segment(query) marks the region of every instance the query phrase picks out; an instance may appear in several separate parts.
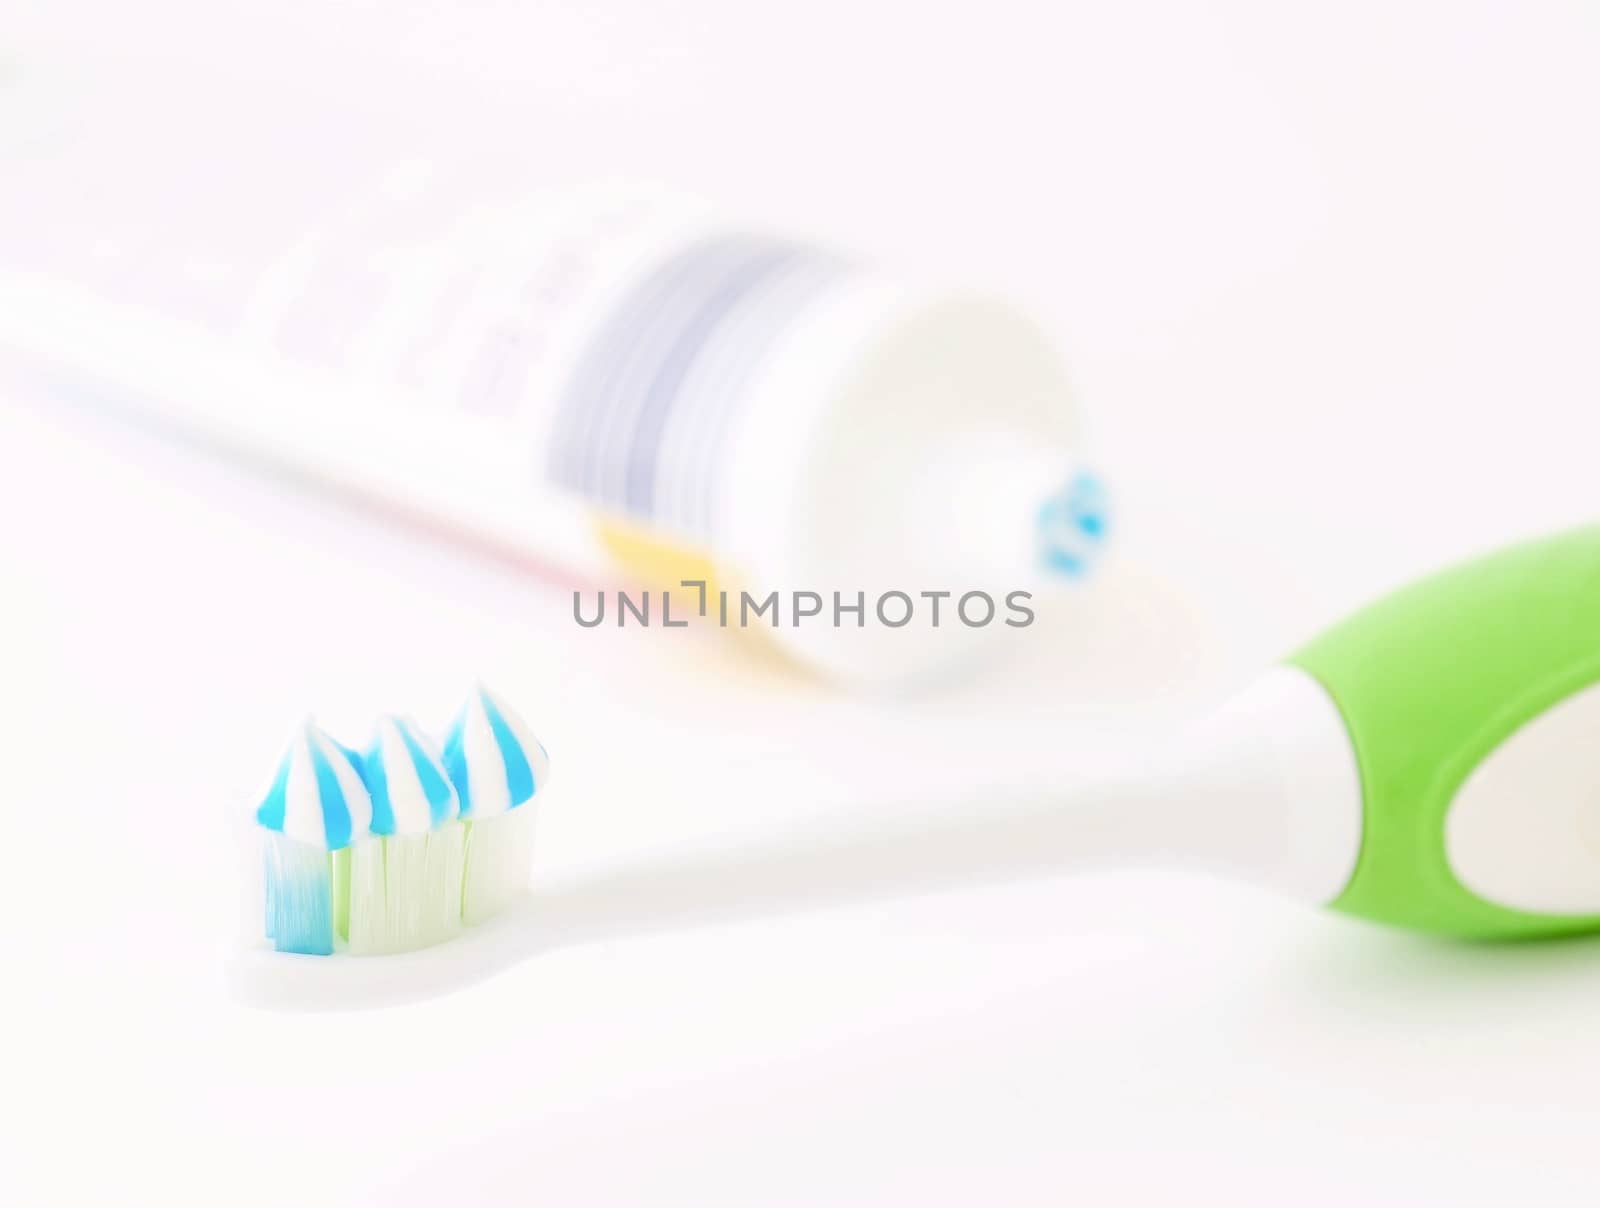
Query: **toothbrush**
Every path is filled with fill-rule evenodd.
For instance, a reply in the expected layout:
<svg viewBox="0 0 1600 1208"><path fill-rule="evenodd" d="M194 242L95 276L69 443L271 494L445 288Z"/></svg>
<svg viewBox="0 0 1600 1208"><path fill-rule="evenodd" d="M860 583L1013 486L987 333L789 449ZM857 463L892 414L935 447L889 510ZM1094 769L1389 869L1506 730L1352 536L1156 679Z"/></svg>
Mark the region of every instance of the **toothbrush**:
<svg viewBox="0 0 1600 1208"><path fill-rule="evenodd" d="M1512 548L1435 575L1362 610L1292 655L1160 753L1130 769L1065 792L927 816L898 832L873 825L808 846L790 843L675 868L646 869L593 888L533 899L446 945L383 960L288 960L266 951L247 954L232 965L234 988L250 1001L296 1007L372 1005L443 993L560 943L786 905L1048 873L1082 865L1154 860L1209 869L1278 888L1294 898L1377 922L1444 936L1489 940L1549 936L1600 928L1600 525Z"/></svg>

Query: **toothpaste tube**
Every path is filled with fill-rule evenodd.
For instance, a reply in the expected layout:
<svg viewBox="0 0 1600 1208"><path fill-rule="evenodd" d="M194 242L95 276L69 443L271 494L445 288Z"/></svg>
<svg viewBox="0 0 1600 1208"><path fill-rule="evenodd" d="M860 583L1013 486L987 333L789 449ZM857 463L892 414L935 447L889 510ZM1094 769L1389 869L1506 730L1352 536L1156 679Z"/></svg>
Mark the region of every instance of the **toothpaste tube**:
<svg viewBox="0 0 1600 1208"><path fill-rule="evenodd" d="M638 189L509 186L434 165L362 168L259 154L227 162L184 139L91 124L42 138L0 137L7 178L28 182L0 199L0 346L101 400L206 444L371 501L524 562L572 588L644 582L671 589L677 617L737 618L802 663L844 680L902 679L963 659L989 629L1032 621L1032 591L1088 573L1106 531L1102 491L1080 464L1071 392L1052 341L1014 308L985 296L910 280L796 241L773 237ZM604 623L640 623L620 602Z"/></svg>

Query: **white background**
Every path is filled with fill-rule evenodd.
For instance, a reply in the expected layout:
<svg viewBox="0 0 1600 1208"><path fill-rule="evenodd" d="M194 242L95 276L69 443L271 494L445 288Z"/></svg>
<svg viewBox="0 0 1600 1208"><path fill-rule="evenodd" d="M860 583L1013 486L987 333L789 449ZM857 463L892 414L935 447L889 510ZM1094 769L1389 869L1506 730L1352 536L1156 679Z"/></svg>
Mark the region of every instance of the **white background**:
<svg viewBox="0 0 1600 1208"><path fill-rule="evenodd" d="M823 885L765 894L703 853L1010 773L1047 783L1084 752L1165 725L1371 595L1468 551L1595 517L1600 395L1600 8L1570 4L1188 4L590 3L563 5L12 3L0 70L72 71L133 95L201 70L269 108L288 95L362 110L377 125L576 171L624 171L700 191L749 214L894 261L948 268L1008 290L1040 312L1069 350L1096 440L1123 503L1123 554L1102 595L970 684L912 701L845 699L695 637L575 632L562 593L58 403L9 370L0 389L0 743L6 838L0 858L0 1193L11 1202L766 1204L1592 1202L1600 1104L1600 949L1585 941L1526 948L1462 948L1386 933L1234 887L1141 871L850 902ZM289 1017L235 1006L220 979L238 881L233 832L291 723L308 707L352 737L380 706L439 722L478 674L522 706L556 758L537 867L557 943L536 959L464 993L385 1013Z"/></svg>

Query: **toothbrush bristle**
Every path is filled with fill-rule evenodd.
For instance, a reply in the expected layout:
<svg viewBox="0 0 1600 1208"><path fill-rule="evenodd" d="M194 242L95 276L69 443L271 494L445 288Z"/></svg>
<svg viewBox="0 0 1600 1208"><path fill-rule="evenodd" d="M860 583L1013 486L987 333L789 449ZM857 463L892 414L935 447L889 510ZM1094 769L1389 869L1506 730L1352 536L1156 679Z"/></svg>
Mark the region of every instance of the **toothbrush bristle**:
<svg viewBox="0 0 1600 1208"><path fill-rule="evenodd" d="M266 933L278 951L322 955L332 954L334 947L334 927L330 852L268 830L265 843Z"/></svg>
<svg viewBox="0 0 1600 1208"><path fill-rule="evenodd" d="M518 808L506 813L469 821L466 825L466 854L462 910L464 921L469 924L480 922L512 905L528 888L532 846L532 809Z"/></svg>
<svg viewBox="0 0 1600 1208"><path fill-rule="evenodd" d="M351 955L395 953L426 947L450 938L461 926L462 824L451 822L441 829L427 833L367 838L352 846L347 939Z"/></svg>

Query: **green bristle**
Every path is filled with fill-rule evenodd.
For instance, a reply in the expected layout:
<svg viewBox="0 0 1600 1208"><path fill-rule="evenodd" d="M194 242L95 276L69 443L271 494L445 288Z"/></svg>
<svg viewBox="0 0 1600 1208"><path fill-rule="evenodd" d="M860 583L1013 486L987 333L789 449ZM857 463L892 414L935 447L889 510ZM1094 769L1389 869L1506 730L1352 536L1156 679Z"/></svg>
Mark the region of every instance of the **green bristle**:
<svg viewBox="0 0 1600 1208"><path fill-rule="evenodd" d="M453 825L432 833L366 838L352 845L349 864L348 927L349 952L356 955L392 953L422 948L449 938L460 925L461 846Z"/></svg>
<svg viewBox="0 0 1600 1208"><path fill-rule="evenodd" d="M350 892L350 848L346 847L331 854L332 909L334 930L340 939L349 942Z"/></svg>
<svg viewBox="0 0 1600 1208"><path fill-rule="evenodd" d="M458 821L451 821L429 836L426 876L428 908L440 938L447 938L461 929L465 844L465 826Z"/></svg>

